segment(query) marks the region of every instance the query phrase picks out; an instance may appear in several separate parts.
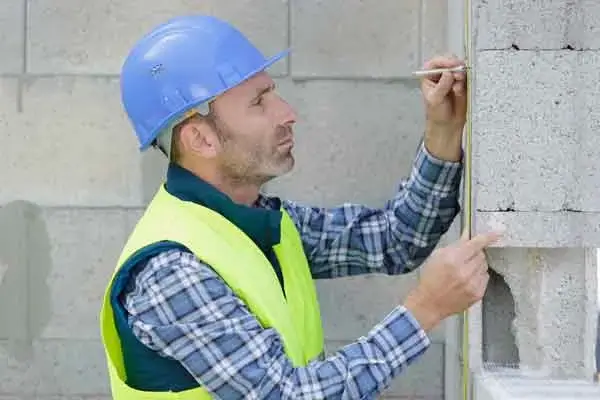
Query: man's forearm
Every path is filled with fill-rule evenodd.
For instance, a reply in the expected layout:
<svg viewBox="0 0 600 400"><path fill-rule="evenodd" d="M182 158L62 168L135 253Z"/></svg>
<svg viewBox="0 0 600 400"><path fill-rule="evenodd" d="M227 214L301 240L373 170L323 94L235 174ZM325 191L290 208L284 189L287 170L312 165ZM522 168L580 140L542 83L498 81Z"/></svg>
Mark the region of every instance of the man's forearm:
<svg viewBox="0 0 600 400"><path fill-rule="evenodd" d="M315 361L304 367L294 367L285 353L281 342L275 332L256 327L252 330L243 332L230 329L220 338L215 337L216 332L212 331L212 340L207 342L204 338L198 338L197 355L173 354L208 391L220 398L240 399L249 398L307 399L324 398L375 398L390 385L391 381L422 355L430 345L430 341L413 316L403 307L398 307L364 337L343 347L323 361ZM218 346L242 342L235 352L228 353ZM228 358L216 359L217 355L226 353ZM214 365L203 365L210 359ZM228 365L219 369L218 365Z"/></svg>
<svg viewBox="0 0 600 400"><path fill-rule="evenodd" d="M398 219L396 231L393 236L395 240L385 251L387 255L407 253L405 265L389 265L388 272L393 274L407 272L419 266L431 253L441 238L447 231L460 210L459 198L460 194L460 183L462 168L460 161L451 161L440 158L431 153L424 142L420 147L415 159L410 177L391 202L387 203L386 208L394 217Z"/></svg>
<svg viewBox="0 0 600 400"><path fill-rule="evenodd" d="M449 128L446 126L440 126L433 123L427 122L424 138L424 144L428 152L433 156L440 160L452 162L457 162L461 160L462 156L462 129L454 128Z"/></svg>
<svg viewBox="0 0 600 400"><path fill-rule="evenodd" d="M265 354L259 363L270 366L269 370L246 368L247 376L263 376L255 392L243 394L249 397L265 398L270 396L283 399L346 398L377 398L390 384L393 379L399 375L425 352L430 345L430 341L413 316L403 307L397 307L379 324L364 337L343 347L323 361L312 362L308 366L295 368L291 366L288 358L283 354L283 350L270 351L270 355Z"/></svg>
<svg viewBox="0 0 600 400"><path fill-rule="evenodd" d="M294 367L285 353L280 336L272 329L265 329L243 303L211 268L189 254L172 251L168 256L157 257L136 282L139 288L130 292L126 304L134 334L142 343L163 356L179 361L202 386L217 397L230 399L253 398L307 399L322 398L373 398L389 385L390 381L425 352L430 342L418 319L402 305L396 308L364 337L344 347L323 361L315 361L304 367Z"/></svg>

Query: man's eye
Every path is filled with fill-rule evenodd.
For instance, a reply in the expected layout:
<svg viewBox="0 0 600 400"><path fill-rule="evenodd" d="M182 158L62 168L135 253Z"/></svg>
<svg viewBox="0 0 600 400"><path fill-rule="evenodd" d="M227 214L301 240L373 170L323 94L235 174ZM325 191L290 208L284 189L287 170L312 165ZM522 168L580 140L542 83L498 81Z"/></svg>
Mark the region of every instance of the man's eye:
<svg viewBox="0 0 600 400"><path fill-rule="evenodd" d="M254 104L257 105L261 105L263 101L263 97L261 96L256 100L255 100Z"/></svg>

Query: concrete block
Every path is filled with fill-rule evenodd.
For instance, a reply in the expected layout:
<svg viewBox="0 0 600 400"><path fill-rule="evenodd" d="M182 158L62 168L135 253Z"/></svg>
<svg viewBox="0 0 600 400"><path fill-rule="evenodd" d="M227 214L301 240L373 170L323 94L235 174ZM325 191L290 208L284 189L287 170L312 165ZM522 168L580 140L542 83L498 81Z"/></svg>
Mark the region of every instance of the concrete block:
<svg viewBox="0 0 600 400"><path fill-rule="evenodd" d="M585 64L598 61L575 51L534 52L501 51L479 53L476 60L475 97L473 112L474 191L477 211L598 211L600 206L591 200L600 196L597 180L598 168L594 162L600 155L600 149L586 147L596 142L597 113L586 113L597 102L590 97L598 90L598 82L583 81L577 74L596 68ZM585 148L585 152L577 153Z"/></svg>
<svg viewBox="0 0 600 400"><path fill-rule="evenodd" d="M397 376L388 389L383 392L381 398L392 399L426 399L430 400L437 399L442 400L443 396L443 377L444 355L444 344L432 344L431 346L423 356L412 364L398 376ZM327 341L327 352L333 353L349 343L340 341Z"/></svg>
<svg viewBox="0 0 600 400"><path fill-rule="evenodd" d="M516 370L500 370L491 372L483 371L475 375L474 384L474 400L544 400L548 399L557 400L570 400L574 399L591 400L600 398L600 386L586 380L567 380L551 379L542 375L528 371Z"/></svg>
<svg viewBox="0 0 600 400"><path fill-rule="evenodd" d="M50 246L51 264L46 268L50 270L45 283L50 294L51 311L46 318L48 322L40 337L50 339L99 339L98 317L105 290L115 267L116 261L134 225L134 218L139 216L138 211L128 210L90 209L49 209L44 212ZM36 298L37 293L30 293L30 297Z"/></svg>
<svg viewBox="0 0 600 400"><path fill-rule="evenodd" d="M573 82L566 90L574 92L575 99L573 105L575 111L571 120L576 130L577 145L574 156L574 168L575 174L571 178L574 188L569 199L570 208L579 210L600 212L600 162L600 138L598 134L598 128L600 124L600 99L598 95L600 91L600 52L594 51L575 52L577 57L576 65L573 69L571 78ZM595 7L595 15L600 26L600 1ZM600 27L596 37L600 41Z"/></svg>
<svg viewBox="0 0 600 400"><path fill-rule="evenodd" d="M36 0L29 3L28 48L28 72L37 73L65 73L118 74L128 51L135 41L154 26L175 16L196 13L203 13L217 16L233 23L261 48L266 55L272 55L288 47L287 28L288 5L286 1L276 0L263 0L258 8L253 0L220 0L204 1L178 0L167 3L157 2L116 0L84 4L76 0L67 0L59 2L48 0ZM273 67L273 71L281 74L287 71L286 60Z"/></svg>
<svg viewBox="0 0 600 400"><path fill-rule="evenodd" d="M291 2L291 39L294 52L291 71L294 77L329 77L333 76L372 77L392 77L405 76L420 63L419 54L420 38L419 34L420 0L405 0L401 1L389 0L307 0Z"/></svg>
<svg viewBox="0 0 600 400"><path fill-rule="evenodd" d="M384 318L395 307L400 304L408 293L417 284L417 277L415 273L402 276L395 276L367 275L359 277L345 278L340 278L333 280L323 280L317 281L317 288L326 338L330 340L345 341L352 341L365 334Z"/></svg>
<svg viewBox="0 0 600 400"><path fill-rule="evenodd" d="M0 195L0 203L23 199L45 205L109 206L114 205L126 206L139 205L142 197L139 153L133 132L122 111L118 94L118 83L115 79L101 78L59 77L31 79L24 84L23 101L23 113L12 116L6 121L8 134L4 145L7 150L0 161L0 166L3 171L0 183L4 189Z"/></svg>
<svg viewBox="0 0 600 400"><path fill-rule="evenodd" d="M436 55L441 55L449 53L448 32L449 13L448 6L448 0L422 0L421 29L421 64ZM458 29L453 26L452 29Z"/></svg>
<svg viewBox="0 0 600 400"><path fill-rule="evenodd" d="M31 359L23 361L17 360L4 350L5 343L0 340L0 393L22 397L35 398L39 396L95 396L102 397L110 395L103 348L99 341L77 340L44 340L34 342L34 351Z"/></svg>
<svg viewBox="0 0 600 400"><path fill-rule="evenodd" d="M509 327L500 325L507 320L494 315L493 310L507 310L512 306L507 303L497 307L485 309L487 323L486 330L493 330L497 332L512 332L516 340L520 364L525 367L545 371L552 377L565 377L574 378L591 376L593 365L593 352L589 351L596 339L592 326L597 317L597 313L592 311L596 298L596 289L586 282L587 270L596 268L595 251L584 249L488 249L490 267L503 276L509 287L514 300L515 318ZM502 354L512 350L499 348L495 354ZM499 346L502 341L496 340L495 345ZM496 297L494 301L502 301ZM493 362L499 360L487 360Z"/></svg>
<svg viewBox="0 0 600 400"><path fill-rule="evenodd" d="M422 139L424 114L420 92L416 82L398 83L331 81L312 81L293 84L285 79L279 82L281 95L290 101L298 113L298 122L296 126L296 166L291 173L269 184L267 190L287 198L319 205L335 205L345 201L359 202L379 207L396 192L398 183L409 176L418 145ZM369 110L380 110L376 113L367 110L367 104Z"/></svg>
<svg viewBox="0 0 600 400"><path fill-rule="evenodd" d="M2 63L0 63L0 74L10 73L14 74L21 73L24 67L24 56L25 8L25 0L4 0L0 12L0 54L2 54Z"/></svg>
<svg viewBox="0 0 600 400"><path fill-rule="evenodd" d="M505 49L515 45L522 49L560 49L570 46L577 49L596 49L600 47L600 4L594 0L586 0L574 2L559 1L500 0L475 0L472 5L474 12L474 29L476 49Z"/></svg>
<svg viewBox="0 0 600 400"><path fill-rule="evenodd" d="M478 233L500 228L505 228L505 232L502 238L490 247L542 247L546 248L581 247L600 247L600 212L556 212L477 212L474 220L474 231Z"/></svg>

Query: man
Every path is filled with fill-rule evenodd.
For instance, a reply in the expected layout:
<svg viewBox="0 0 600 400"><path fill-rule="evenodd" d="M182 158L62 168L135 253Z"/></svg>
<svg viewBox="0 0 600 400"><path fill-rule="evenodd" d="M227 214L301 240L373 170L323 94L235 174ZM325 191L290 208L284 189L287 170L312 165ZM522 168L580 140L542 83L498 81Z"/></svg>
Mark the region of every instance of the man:
<svg viewBox="0 0 600 400"><path fill-rule="evenodd" d="M466 113L465 82L462 74L443 74L439 80L424 80L422 87L427 110L427 123L423 144L419 149L411 175L385 209L377 210L354 204L329 209L310 207L260 194L262 184L292 169L295 111L278 95L266 69L287 53L266 59L242 34L226 22L207 16L174 18L139 40L127 59L122 72L122 99L143 150L155 145L171 158L166 181L157 193L126 244L106 294L102 312L102 335L106 348L114 398L216 398L227 399L250 398L304 399L376 397L390 382L429 347L427 333L446 317L464 310L483 296L488 278L483 248L496 239L495 235L482 235L430 253L457 214L461 163L461 135ZM401 274L416 269L427 257L418 286L391 313L365 336L325 358L323 336L314 280L369 273ZM427 63L426 67L447 67L461 64L454 58L438 57Z"/></svg>

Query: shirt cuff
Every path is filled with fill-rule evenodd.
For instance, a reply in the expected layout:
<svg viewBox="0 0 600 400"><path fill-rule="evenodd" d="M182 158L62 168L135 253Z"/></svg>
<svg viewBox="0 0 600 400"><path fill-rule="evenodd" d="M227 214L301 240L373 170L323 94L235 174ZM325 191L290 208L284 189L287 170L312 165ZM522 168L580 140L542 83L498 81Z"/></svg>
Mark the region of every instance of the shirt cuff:
<svg viewBox="0 0 600 400"><path fill-rule="evenodd" d="M418 186L426 189L432 192L435 196L442 197L447 197L451 195L455 195L459 190L462 176L463 162L462 164L463 154L461 150L461 161L448 161L439 159L430 153L422 141L418 150L413 168L413 179L417 180L419 184Z"/></svg>
<svg viewBox="0 0 600 400"><path fill-rule="evenodd" d="M374 340L385 353L390 366L394 371L399 371L405 368L425 352L431 344L431 340L411 313L403 306L397 306L382 322L374 331L372 336Z"/></svg>

